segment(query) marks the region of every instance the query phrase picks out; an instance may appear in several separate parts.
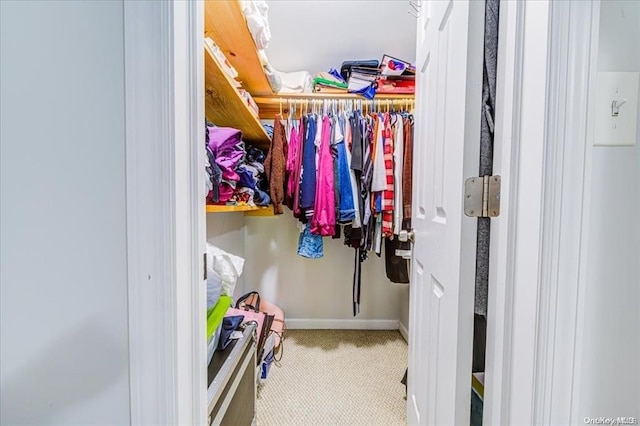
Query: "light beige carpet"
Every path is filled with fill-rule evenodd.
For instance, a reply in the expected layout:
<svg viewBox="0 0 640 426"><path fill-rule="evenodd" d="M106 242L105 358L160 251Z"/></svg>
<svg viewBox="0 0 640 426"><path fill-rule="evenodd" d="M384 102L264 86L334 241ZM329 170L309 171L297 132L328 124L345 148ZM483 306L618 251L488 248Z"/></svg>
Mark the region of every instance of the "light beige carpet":
<svg viewBox="0 0 640 426"><path fill-rule="evenodd" d="M265 382L258 387L257 426L291 426L316 425L320 426L349 425L385 426L406 424L406 411L405 388L401 382L407 363L407 345L398 331L330 330L288 330L284 344L284 353L279 365L273 364Z"/></svg>

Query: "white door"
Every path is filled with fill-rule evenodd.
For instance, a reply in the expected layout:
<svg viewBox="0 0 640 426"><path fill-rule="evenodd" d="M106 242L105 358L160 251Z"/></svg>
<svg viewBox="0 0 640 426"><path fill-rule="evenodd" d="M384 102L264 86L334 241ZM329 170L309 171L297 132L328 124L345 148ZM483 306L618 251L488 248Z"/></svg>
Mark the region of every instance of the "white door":
<svg viewBox="0 0 640 426"><path fill-rule="evenodd" d="M410 425L444 425L469 423L472 355L476 229L476 219L463 216L464 179L478 174L483 53L484 2L449 1L428 1L421 4L417 35L417 96L413 172L413 222L415 241L413 249L410 309L407 418Z"/></svg>

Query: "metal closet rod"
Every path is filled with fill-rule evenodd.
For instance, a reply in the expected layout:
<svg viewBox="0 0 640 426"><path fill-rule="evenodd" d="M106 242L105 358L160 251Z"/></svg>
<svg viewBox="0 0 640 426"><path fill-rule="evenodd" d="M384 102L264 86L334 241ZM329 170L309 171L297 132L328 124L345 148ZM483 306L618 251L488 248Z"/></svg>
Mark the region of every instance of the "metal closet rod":
<svg viewBox="0 0 640 426"><path fill-rule="evenodd" d="M393 109L398 109L411 110L415 108L415 98L375 99L349 99L337 97L333 98L328 97L320 99L288 98L282 97L280 98L271 98L268 103L279 105L280 113L289 113L292 108L299 109L305 112L323 110L354 110L358 109L364 111L390 111Z"/></svg>

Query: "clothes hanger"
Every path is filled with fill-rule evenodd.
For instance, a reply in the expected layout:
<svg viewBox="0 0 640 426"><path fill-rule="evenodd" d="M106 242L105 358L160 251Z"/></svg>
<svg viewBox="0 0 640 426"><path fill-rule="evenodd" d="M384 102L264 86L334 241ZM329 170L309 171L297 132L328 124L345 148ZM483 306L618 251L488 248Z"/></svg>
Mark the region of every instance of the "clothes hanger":
<svg viewBox="0 0 640 426"><path fill-rule="evenodd" d="M288 115L288 119L290 124L290 128L296 128L295 117L295 113L296 109L295 105L289 97L288 102L288 111L289 111Z"/></svg>

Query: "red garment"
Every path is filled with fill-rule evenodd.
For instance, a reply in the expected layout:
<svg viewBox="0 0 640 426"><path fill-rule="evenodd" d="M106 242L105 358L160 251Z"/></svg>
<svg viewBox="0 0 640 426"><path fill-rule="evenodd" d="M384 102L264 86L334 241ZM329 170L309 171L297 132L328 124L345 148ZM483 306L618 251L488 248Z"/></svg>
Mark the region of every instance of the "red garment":
<svg viewBox="0 0 640 426"><path fill-rule="evenodd" d="M336 217L335 212L335 193L334 178L333 157L331 153L330 143L331 131L331 119L327 116L323 117L321 140L319 152L318 169L316 184L314 210L312 218L310 231L314 234L324 236L333 236L335 233Z"/></svg>
<svg viewBox="0 0 640 426"><path fill-rule="evenodd" d="M389 237L393 236L393 220L394 198L394 161L393 156L394 148L393 133L391 129L389 114L385 114L383 134L384 146L384 155L386 182L386 188L382 193L382 237Z"/></svg>

